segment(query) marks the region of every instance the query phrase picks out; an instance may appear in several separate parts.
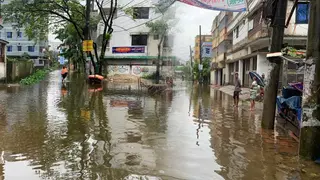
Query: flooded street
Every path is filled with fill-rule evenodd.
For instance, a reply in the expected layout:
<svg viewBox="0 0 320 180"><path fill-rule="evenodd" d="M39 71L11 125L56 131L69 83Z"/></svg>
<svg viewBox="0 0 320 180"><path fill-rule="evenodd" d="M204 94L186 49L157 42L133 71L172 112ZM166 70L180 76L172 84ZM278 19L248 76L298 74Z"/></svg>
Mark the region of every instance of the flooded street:
<svg viewBox="0 0 320 180"><path fill-rule="evenodd" d="M0 167L0 179L100 179L115 180L129 178L132 174L149 176L149 179L228 180L289 180L320 179L320 168L312 162L303 162L297 158L299 144L282 130L268 131L261 129L261 111L251 113L245 103L238 110L234 110L232 97L207 87L193 87L185 82L178 82L177 88L159 95L151 95L139 90L137 84L109 84L105 83L103 89L98 90L90 89L80 75L72 74L65 86L61 86L60 73L56 71L51 73L47 79L39 84L29 87L12 87L0 90L0 146L1 150Z"/></svg>

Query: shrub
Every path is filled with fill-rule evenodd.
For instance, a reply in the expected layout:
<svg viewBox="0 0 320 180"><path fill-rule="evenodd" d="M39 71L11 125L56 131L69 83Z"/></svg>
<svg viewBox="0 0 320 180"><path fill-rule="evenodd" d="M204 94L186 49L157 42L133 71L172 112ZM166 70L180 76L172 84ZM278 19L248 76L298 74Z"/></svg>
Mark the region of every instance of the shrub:
<svg viewBox="0 0 320 180"><path fill-rule="evenodd" d="M49 72L49 70L45 69L47 70L36 70L36 72L29 76L21 80L20 83L24 85L29 85L37 83L46 77L46 76Z"/></svg>

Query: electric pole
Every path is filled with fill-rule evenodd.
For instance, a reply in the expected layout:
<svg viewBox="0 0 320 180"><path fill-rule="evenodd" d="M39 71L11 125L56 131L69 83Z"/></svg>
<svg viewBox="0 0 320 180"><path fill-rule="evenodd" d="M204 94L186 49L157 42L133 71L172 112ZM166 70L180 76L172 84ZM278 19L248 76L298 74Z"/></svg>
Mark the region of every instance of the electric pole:
<svg viewBox="0 0 320 180"><path fill-rule="evenodd" d="M270 79L265 91L265 96L263 104L262 123L262 128L273 129L274 127L275 120L276 104L276 99L278 90L279 82L280 70L282 65L282 61L281 57L275 57L269 59L272 65L272 69L270 73ZM289 0L282 0L276 1L277 5L273 8L276 8L275 13L272 30L272 34L271 47L270 52L272 53L281 51L283 43L284 31L286 18L287 2Z"/></svg>
<svg viewBox="0 0 320 180"><path fill-rule="evenodd" d="M320 98L319 88L320 80L320 33L320 0L314 0L310 2L310 9L308 33L307 54L305 68L303 90L304 90L303 97L303 106L302 120L300 132L300 138L299 155L309 160L316 160L320 158L320 146L319 142L320 136L320 108L319 110Z"/></svg>
<svg viewBox="0 0 320 180"><path fill-rule="evenodd" d="M190 64L191 70L191 74L192 82L194 80L193 77L193 64L192 51L191 45L189 46L190 50Z"/></svg>
<svg viewBox="0 0 320 180"><path fill-rule="evenodd" d="M202 83L202 67L203 69L202 62L202 40L201 29L201 25L199 25L199 63L200 61L199 65L198 69L199 67L199 83Z"/></svg>

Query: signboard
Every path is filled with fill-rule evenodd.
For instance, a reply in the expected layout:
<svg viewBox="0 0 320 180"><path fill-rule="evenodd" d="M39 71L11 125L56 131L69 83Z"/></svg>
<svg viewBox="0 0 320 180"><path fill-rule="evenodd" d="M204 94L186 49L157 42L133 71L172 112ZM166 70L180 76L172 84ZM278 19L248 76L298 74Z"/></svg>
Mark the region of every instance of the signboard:
<svg viewBox="0 0 320 180"><path fill-rule="evenodd" d="M204 65L200 64L198 66L199 71L202 71L203 70L203 66Z"/></svg>
<svg viewBox="0 0 320 180"><path fill-rule="evenodd" d="M145 47L112 47L112 52L113 54L126 53L145 53Z"/></svg>
<svg viewBox="0 0 320 180"><path fill-rule="evenodd" d="M93 40L84 40L83 43L83 51L85 52L89 52L93 50Z"/></svg>
<svg viewBox="0 0 320 180"><path fill-rule="evenodd" d="M201 8L213 10L222 11L241 12L246 11L246 0L177 0L183 3Z"/></svg>
<svg viewBox="0 0 320 180"><path fill-rule="evenodd" d="M60 55L59 58L60 65L64 65L65 63L65 59L62 55ZM63 51L64 50L60 49L60 54L61 54L63 53Z"/></svg>

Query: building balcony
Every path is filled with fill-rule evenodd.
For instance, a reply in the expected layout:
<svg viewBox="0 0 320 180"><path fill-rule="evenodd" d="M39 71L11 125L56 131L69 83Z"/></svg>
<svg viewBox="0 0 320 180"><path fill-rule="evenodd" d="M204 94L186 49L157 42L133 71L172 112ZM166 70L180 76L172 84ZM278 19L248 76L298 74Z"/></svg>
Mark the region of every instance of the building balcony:
<svg viewBox="0 0 320 180"><path fill-rule="evenodd" d="M223 62L225 61L225 53L221 53L223 54L218 55L216 59L217 59L216 62L220 62L218 63Z"/></svg>
<svg viewBox="0 0 320 180"><path fill-rule="evenodd" d="M248 32L248 42L252 42L253 41L264 37L268 37L269 36L268 29L267 27L263 27L263 25L261 24L257 27L256 27Z"/></svg>

